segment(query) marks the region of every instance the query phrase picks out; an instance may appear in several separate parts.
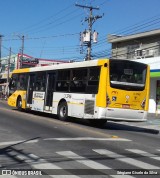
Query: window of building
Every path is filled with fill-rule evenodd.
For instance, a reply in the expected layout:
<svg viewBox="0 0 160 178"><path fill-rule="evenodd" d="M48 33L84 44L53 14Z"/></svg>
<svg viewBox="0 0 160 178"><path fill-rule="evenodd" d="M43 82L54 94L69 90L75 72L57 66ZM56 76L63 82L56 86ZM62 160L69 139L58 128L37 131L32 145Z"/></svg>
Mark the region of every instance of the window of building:
<svg viewBox="0 0 160 178"><path fill-rule="evenodd" d="M138 44L131 44L133 45L128 45L127 48L127 59L131 59L135 58L135 54L136 56L135 51L136 50L141 46Z"/></svg>

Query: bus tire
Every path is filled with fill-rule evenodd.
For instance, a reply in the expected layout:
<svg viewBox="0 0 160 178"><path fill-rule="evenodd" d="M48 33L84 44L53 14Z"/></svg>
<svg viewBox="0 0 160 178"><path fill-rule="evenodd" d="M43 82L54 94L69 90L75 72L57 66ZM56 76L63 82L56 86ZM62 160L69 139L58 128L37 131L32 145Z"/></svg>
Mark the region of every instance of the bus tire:
<svg viewBox="0 0 160 178"><path fill-rule="evenodd" d="M22 101L21 97L18 97L17 102L17 109L20 111L22 111Z"/></svg>
<svg viewBox="0 0 160 178"><path fill-rule="evenodd" d="M66 121L68 120L68 109L67 102L65 101L64 101L60 102L60 104L58 106L58 112L57 113L59 120Z"/></svg>

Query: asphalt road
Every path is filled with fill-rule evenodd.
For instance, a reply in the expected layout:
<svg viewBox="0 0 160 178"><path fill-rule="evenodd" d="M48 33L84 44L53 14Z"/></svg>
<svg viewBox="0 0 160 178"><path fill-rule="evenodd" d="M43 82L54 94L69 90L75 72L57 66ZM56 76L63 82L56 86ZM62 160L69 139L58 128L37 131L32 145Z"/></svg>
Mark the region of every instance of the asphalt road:
<svg viewBox="0 0 160 178"><path fill-rule="evenodd" d="M35 112L20 112L12 108L7 106L5 102L0 101L0 174L15 174L6 176L2 175L1 177L11 178L22 177L32 177L31 174L38 174L33 177L69 177L67 178L88 177L117 177L125 177L129 178L134 177L159 177L160 171L160 135L158 131L154 129L132 126L128 124L109 122L104 127L97 127L89 125L88 121L75 120L72 118L70 122L63 122L58 120L55 116L51 115L42 114Z"/></svg>

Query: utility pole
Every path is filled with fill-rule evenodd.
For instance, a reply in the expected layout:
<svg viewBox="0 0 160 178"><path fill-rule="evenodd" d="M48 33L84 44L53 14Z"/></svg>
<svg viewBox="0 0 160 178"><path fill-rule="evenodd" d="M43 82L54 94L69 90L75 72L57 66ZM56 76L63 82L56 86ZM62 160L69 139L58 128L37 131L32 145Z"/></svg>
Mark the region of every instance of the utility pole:
<svg viewBox="0 0 160 178"><path fill-rule="evenodd" d="M24 34L22 37L22 46L21 53L23 59L24 47Z"/></svg>
<svg viewBox="0 0 160 178"><path fill-rule="evenodd" d="M22 39L21 37L22 41L21 53L21 57L20 60L21 58L20 63L20 68L22 68L23 57L24 49L24 35L22 35Z"/></svg>
<svg viewBox="0 0 160 178"><path fill-rule="evenodd" d="M10 47L8 60L8 64L7 77L7 84L5 90L5 98L8 98L9 96L9 86L10 72L10 67L11 53L11 47Z"/></svg>
<svg viewBox="0 0 160 178"><path fill-rule="evenodd" d="M7 83L9 83L10 70L10 66L11 54L11 46L9 52L8 64L7 77Z"/></svg>
<svg viewBox="0 0 160 178"><path fill-rule="evenodd" d="M20 62L19 60L20 63L19 68L22 68L23 57L24 51L24 37L26 36L22 35L23 36L19 35L15 35L19 37L22 42L20 50L20 55L21 53L20 58Z"/></svg>
<svg viewBox="0 0 160 178"><path fill-rule="evenodd" d="M91 60L92 43L92 28L93 24L97 19L102 18L102 16L98 16L97 14L97 16L93 16L93 15L92 11L95 10L99 10L99 8L97 7L88 6L76 4L75 6L82 7L80 8L85 8L89 9L90 13L88 18L87 16L85 19L85 21L88 21L88 25L89 39L87 42L87 56L86 60Z"/></svg>
<svg viewBox="0 0 160 178"><path fill-rule="evenodd" d="M2 37L4 37L4 36L0 34L0 70L1 68L1 63L2 61L1 62L2 52Z"/></svg>

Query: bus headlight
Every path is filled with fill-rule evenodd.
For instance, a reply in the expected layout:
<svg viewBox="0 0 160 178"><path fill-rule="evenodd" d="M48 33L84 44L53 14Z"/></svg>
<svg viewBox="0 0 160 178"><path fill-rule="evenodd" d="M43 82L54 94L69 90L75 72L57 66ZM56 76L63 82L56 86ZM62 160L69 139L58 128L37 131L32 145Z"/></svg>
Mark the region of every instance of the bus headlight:
<svg viewBox="0 0 160 178"><path fill-rule="evenodd" d="M146 98L142 101L141 106L143 109L145 108Z"/></svg>

